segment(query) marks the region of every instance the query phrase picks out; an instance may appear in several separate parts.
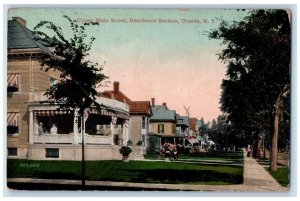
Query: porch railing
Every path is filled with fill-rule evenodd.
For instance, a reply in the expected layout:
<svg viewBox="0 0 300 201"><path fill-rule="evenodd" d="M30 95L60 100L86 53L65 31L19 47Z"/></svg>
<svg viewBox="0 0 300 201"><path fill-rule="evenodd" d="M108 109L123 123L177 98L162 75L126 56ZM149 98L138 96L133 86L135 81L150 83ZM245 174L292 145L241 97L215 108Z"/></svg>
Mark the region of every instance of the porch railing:
<svg viewBox="0 0 300 201"><path fill-rule="evenodd" d="M53 144L55 143L62 144L72 144L74 141L74 134L44 134L42 135L33 135L33 143Z"/></svg>
<svg viewBox="0 0 300 201"><path fill-rule="evenodd" d="M81 134L75 135L72 133L68 134L55 134L33 135L33 143L37 144L76 144L81 143ZM108 145L112 144L112 141L111 136L92 135L86 134L85 135L85 143L87 144L91 144Z"/></svg>

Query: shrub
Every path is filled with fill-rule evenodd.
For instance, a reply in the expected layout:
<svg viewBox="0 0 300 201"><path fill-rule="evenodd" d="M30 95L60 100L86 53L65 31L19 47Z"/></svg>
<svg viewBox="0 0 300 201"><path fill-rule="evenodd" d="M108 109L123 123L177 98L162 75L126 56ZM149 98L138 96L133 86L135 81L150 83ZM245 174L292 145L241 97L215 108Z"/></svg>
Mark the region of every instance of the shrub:
<svg viewBox="0 0 300 201"><path fill-rule="evenodd" d="M132 151L132 149L130 147L126 146L122 146L120 150L118 151L124 156L128 156Z"/></svg>
<svg viewBox="0 0 300 201"><path fill-rule="evenodd" d="M148 152L154 154L157 149L158 151L160 147L159 145L159 141L157 136L150 136L149 141L149 147Z"/></svg>
<svg viewBox="0 0 300 201"><path fill-rule="evenodd" d="M132 146L133 143L132 140L129 139L127 142L127 146Z"/></svg>
<svg viewBox="0 0 300 201"><path fill-rule="evenodd" d="M141 140L140 140L135 144L138 146L142 146L142 144L143 144Z"/></svg>

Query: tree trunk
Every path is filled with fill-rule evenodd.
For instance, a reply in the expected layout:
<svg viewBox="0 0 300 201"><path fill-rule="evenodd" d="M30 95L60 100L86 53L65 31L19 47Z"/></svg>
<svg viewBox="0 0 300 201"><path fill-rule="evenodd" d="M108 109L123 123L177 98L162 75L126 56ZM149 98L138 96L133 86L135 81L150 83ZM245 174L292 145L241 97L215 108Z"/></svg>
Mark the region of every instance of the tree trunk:
<svg viewBox="0 0 300 201"><path fill-rule="evenodd" d="M271 161L271 169L272 171L276 171L277 169L277 161L278 149L277 151L278 143L278 135L279 117L279 105L280 103L279 98L280 98L279 96L276 102L276 109L274 121L274 131L272 139L272 145L271 149L272 149L270 157Z"/></svg>
<svg viewBox="0 0 300 201"><path fill-rule="evenodd" d="M271 161L271 170L276 172L277 168L278 148L278 141L279 123L279 117L282 112L281 101L282 96L286 96L289 92L288 84L287 86L286 84L283 90L279 95L276 101L275 106L275 110L274 127L274 131L272 139L272 145L271 149L272 149L270 157Z"/></svg>
<svg viewBox="0 0 300 201"><path fill-rule="evenodd" d="M85 133L85 123L88 117L89 113L85 111L87 110L85 108L82 113L81 111L81 127L82 143L82 163L81 161L82 169L82 188L85 189L85 145L84 147L85 143L85 139L84 141Z"/></svg>

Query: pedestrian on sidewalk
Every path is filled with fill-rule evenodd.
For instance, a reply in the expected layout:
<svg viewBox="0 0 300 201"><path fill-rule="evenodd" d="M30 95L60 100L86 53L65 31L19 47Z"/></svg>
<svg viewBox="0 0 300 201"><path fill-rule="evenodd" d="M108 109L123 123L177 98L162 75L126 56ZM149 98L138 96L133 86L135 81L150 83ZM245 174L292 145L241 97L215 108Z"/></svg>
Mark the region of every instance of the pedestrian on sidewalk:
<svg viewBox="0 0 300 201"><path fill-rule="evenodd" d="M250 157L251 153L251 149L252 151L251 146L252 145L248 145L247 150L247 157Z"/></svg>

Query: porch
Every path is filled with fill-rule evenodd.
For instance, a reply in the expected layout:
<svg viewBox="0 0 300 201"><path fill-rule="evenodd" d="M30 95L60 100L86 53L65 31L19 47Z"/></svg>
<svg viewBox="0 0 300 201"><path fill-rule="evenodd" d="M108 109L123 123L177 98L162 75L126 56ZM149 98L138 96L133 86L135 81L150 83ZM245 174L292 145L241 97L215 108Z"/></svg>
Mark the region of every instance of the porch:
<svg viewBox="0 0 300 201"><path fill-rule="evenodd" d="M98 145L121 145L127 141L129 132L128 126L129 112L127 106L114 100L106 100L104 97L97 101L105 102L105 105L100 112L94 109L89 109L88 117L83 124L81 116L78 114L78 110L61 110L58 105L54 105L35 103L35 101L42 99L39 94L34 94L34 103L31 104L28 109L29 115L29 144L81 144L82 140L81 132L85 133L84 138L85 144Z"/></svg>

